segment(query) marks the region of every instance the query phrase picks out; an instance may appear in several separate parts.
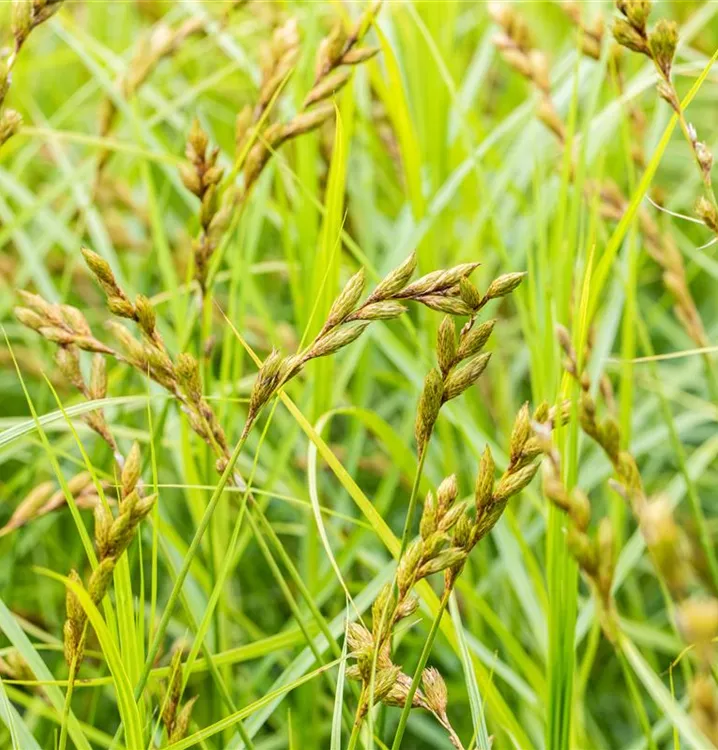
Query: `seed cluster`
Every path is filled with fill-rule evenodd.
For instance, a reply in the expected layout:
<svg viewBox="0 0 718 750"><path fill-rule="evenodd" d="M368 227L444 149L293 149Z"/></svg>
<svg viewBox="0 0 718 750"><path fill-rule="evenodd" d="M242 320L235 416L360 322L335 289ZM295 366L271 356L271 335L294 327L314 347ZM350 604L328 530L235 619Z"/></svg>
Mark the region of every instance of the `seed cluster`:
<svg viewBox="0 0 718 750"><path fill-rule="evenodd" d="M718 740L718 698L712 676L714 641L718 636L718 598L701 590L691 562L691 552L673 516L671 505L666 497L649 498L645 492L636 461L628 450L621 448L621 437L617 421L610 415L601 419L597 413L597 405L590 391L591 384L587 374L580 366L566 330L559 330L559 341L566 355L566 370L580 383L579 419L582 430L601 448L613 466L616 479L612 484L629 504L654 565L670 596L677 605L676 624L685 641L696 649L699 661L699 670L689 686L693 713L697 725L715 745ZM615 554L613 536L608 519L602 519L596 540L591 539L586 533L590 517L590 505L585 495L576 489L569 493L559 480L558 459L546 436L542 435L541 440L550 459L545 486L547 498L568 513L571 522L568 543L581 568L593 584L601 605L602 626L609 640L615 641L619 631L611 591Z"/></svg>
<svg viewBox="0 0 718 750"><path fill-rule="evenodd" d="M321 43L317 55L315 80L298 113L287 122L272 121L272 105L295 67L300 51L299 31L296 19L290 19L274 31L271 41L263 47L261 65L262 77L255 104L247 104L237 115L235 127L236 167L222 184L223 171L216 164L218 150L207 151L207 137L196 121L188 138L186 152L189 163L180 169L183 184L201 200L200 218L201 235L193 244L196 279L203 295L206 290L208 264L235 211L241 207L275 152L283 144L318 128L334 115L334 104L328 100L346 86L351 77L353 67L368 60L378 52L378 48L359 46L369 29L381 4L380 0L370 5L350 31L339 21ZM237 170L243 175L243 185L238 191L233 184Z"/></svg>
<svg viewBox="0 0 718 750"><path fill-rule="evenodd" d="M140 482L141 457L138 444L134 443L124 463L121 473L117 517L103 501L95 504L95 544L99 563L90 576L87 588L90 599L96 606L100 605L109 588L117 562L133 539L140 523L152 509L157 498L157 494L145 495ZM86 613L75 593L68 589L66 597L66 619L63 630L65 660L74 670L78 669L84 656ZM82 581L77 571L71 570L70 579L82 586Z"/></svg>
<svg viewBox="0 0 718 750"><path fill-rule="evenodd" d="M387 275L360 305L359 300L365 287L365 274L362 269L350 279L331 307L326 320L319 333L309 345L295 355L283 359L277 352L269 356L260 371L250 397L249 415L253 416L283 383L300 372L306 363L313 359L332 354L358 338L371 321L397 318L405 312L404 301L413 301L432 309L456 315L472 315L489 299L507 294L520 283L522 274L510 275L496 281L482 299L467 277L477 267L477 263L461 264L449 269L431 272L413 282L408 283L416 268L416 258L413 253L398 267ZM452 381L452 398L474 382L482 371L475 364L465 373L463 367ZM421 395L426 409L438 409L445 399L443 394L433 390L432 403L426 403L429 396ZM479 300L473 308L462 297L462 290L473 289Z"/></svg>
<svg viewBox="0 0 718 750"><path fill-rule="evenodd" d="M713 154L705 142L699 140L694 127L686 120L679 96L672 79L672 69L678 41L678 28L675 22L660 18L650 32L647 24L652 8L651 0L617 0L616 7L622 15L614 21L613 34L619 44L652 60L659 78L657 88L660 97L668 103L677 115L683 132L689 144L704 185L704 195L699 197L695 209L696 214L712 232L718 236L718 203L712 188L711 172L713 164Z"/></svg>
<svg viewBox="0 0 718 750"><path fill-rule="evenodd" d="M170 665L170 676L162 708L161 718L167 734L168 745L183 739L187 733L193 709L198 696L193 697L182 704L182 694L184 682L184 677L182 663L182 649L177 649L174 653Z"/></svg>
<svg viewBox="0 0 718 750"><path fill-rule="evenodd" d="M272 155L282 144L300 135L317 129L334 114L334 106L327 100L346 86L351 77L353 67L368 60L378 52L377 48L360 46L381 6L381 0L375 0L364 12L351 30L347 31L343 23L339 21L321 43L317 55L315 82L305 98L301 110L288 122L262 123L265 112L292 71L299 52L299 39L296 21L290 20L276 31L270 44L264 51L263 76L257 103L253 106L247 105L237 116L236 135L238 158L243 159L244 195L248 193L256 182Z"/></svg>
<svg viewBox="0 0 718 750"><path fill-rule="evenodd" d="M489 320L475 327L476 316L490 300L507 296L519 286L525 274L519 272L504 274L493 281L483 296L468 278L473 268L457 280L445 279L443 283L452 283L447 287L448 295L440 297L433 288L416 299L429 307L458 316L470 316L457 337L452 317L445 317L439 328L437 342L438 369L433 369L427 374L419 401L415 426L415 434L419 455L425 451L441 408L445 403L457 397L476 382L487 366L491 355L481 352L493 331L495 320ZM418 290L423 291L427 286L426 281Z"/></svg>
<svg viewBox="0 0 718 750"><path fill-rule="evenodd" d="M208 136L201 128L199 121L195 119L187 139L185 153L189 163L180 167L180 176L186 188L196 195L200 202L199 221L201 229L200 236L192 242L195 267L195 277L200 285L201 290L204 291L207 278L207 265L221 237L228 226L231 215L231 205L218 208L218 190L224 171L217 163L219 148L210 149Z"/></svg>
<svg viewBox="0 0 718 750"><path fill-rule="evenodd" d="M538 118L553 132L562 148L566 148L566 128L552 100L546 55L533 46L528 26L513 4L492 3L489 11L501 30L495 39L495 44L508 64L533 84L539 94ZM642 208L637 213L638 224L645 240L646 250L661 268L663 281L674 300L676 315L690 337L698 347L708 346L709 342L694 300L691 294L681 253L670 234L662 231L649 212ZM607 179L602 181L586 180L584 186L588 203L597 197L600 214L611 221L620 221L630 203L616 183ZM639 0L635 2L618 2L618 8L630 16L618 20L613 32L618 42L632 49L636 48L625 44L629 28L635 37L642 28L646 53L651 56L645 24L651 3ZM662 63L658 70L670 80L670 65L667 60L675 29L671 24L661 24L653 34L653 48L660 51ZM570 18L593 31L582 34L582 40L589 39L590 49L583 52L594 58L592 51L603 37L602 25L598 21L588 28L581 19L581 11L574 2L567 8ZM697 205L697 211L708 227L718 226L715 210L715 202L704 200ZM640 137L645 126L645 119L634 105L630 111L635 134ZM634 148L634 159L639 164L643 163L642 148ZM614 69L618 70L618 56L613 54ZM701 153L706 152L705 144L700 144ZM575 178L573 164L569 176Z"/></svg>
<svg viewBox="0 0 718 750"><path fill-rule="evenodd" d="M30 522L66 505L67 500L63 489L57 489L52 481L45 481L33 488L19 504L6 524L0 530L0 537L6 535ZM66 488L78 508L85 509L93 509L100 500L91 476L88 472L84 471L69 478L66 482ZM103 490L110 489L106 485Z"/></svg>
<svg viewBox="0 0 718 750"><path fill-rule="evenodd" d="M429 492L425 500L420 522L419 537L410 543L398 561L395 582L384 585L372 606L372 631L357 623L350 625L349 644L356 663L346 671L349 677L363 682L357 721L368 711L372 685L372 668L374 672L373 694L375 702L402 707L411 699L411 707L429 710L447 731L455 748L463 747L450 724L446 712L448 699L444 682L436 668L422 670L422 690L411 691L412 679L391 661L391 644L396 624L415 612L419 603L412 591L418 582L436 573L444 573L443 608L446 604L473 548L498 522L509 500L529 484L538 469L537 459L541 453L540 441L532 435L528 405L524 405L517 415L510 438L508 466L497 481L494 459L488 446L482 457L476 479L472 503L458 502L458 484L453 474L442 482L435 493ZM556 423L564 423L567 417L567 405L558 410L545 404L538 407L533 416L551 430Z"/></svg>

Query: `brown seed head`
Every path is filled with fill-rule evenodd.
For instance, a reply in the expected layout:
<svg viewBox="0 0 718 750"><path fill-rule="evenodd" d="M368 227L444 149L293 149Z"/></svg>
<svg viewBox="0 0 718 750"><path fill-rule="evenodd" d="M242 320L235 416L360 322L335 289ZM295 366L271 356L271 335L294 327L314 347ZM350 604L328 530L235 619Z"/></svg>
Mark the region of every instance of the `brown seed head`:
<svg viewBox="0 0 718 750"><path fill-rule="evenodd" d="M494 493L494 500L498 502L507 499L523 490L532 480L538 469L538 464L529 464L514 472L504 474L498 484Z"/></svg>
<svg viewBox="0 0 718 750"><path fill-rule="evenodd" d="M334 327L343 321L355 308L363 291L365 283L365 273L363 268L350 278L342 291L334 302L330 310L326 321L324 325L324 330L328 330Z"/></svg>
<svg viewBox="0 0 718 750"><path fill-rule="evenodd" d="M645 36L638 31L625 19L619 18L614 20L612 31L614 38L618 44L631 50L638 53L650 56L650 51Z"/></svg>
<svg viewBox="0 0 718 750"><path fill-rule="evenodd" d="M671 69L678 40L678 29L676 23L665 19L659 20L654 29L648 36L648 45L650 53L654 61L666 79L670 77Z"/></svg>
<svg viewBox="0 0 718 750"><path fill-rule="evenodd" d="M514 272L505 274L500 276L491 283L485 295L488 299L493 299L505 296L514 291L522 282L527 273L523 272Z"/></svg>
<svg viewBox="0 0 718 750"><path fill-rule="evenodd" d="M495 476L495 465L491 451L488 445L487 445L481 459L475 485L475 502L477 511L487 506L492 499Z"/></svg>
<svg viewBox="0 0 718 750"><path fill-rule="evenodd" d="M457 356L457 343L455 327L454 323L451 317L445 315L439 327L437 341L437 357L442 374L445 376L455 363Z"/></svg>
<svg viewBox="0 0 718 750"><path fill-rule="evenodd" d="M418 404L415 428L415 435L420 455L425 448L431 434L442 404L444 385L442 377L438 370L432 369L426 376L421 396Z"/></svg>
<svg viewBox="0 0 718 750"><path fill-rule="evenodd" d="M481 351L491 335L495 325L496 321L492 319L481 324L464 335L460 339L457 352L457 359L462 360L467 359Z"/></svg>
<svg viewBox="0 0 718 750"><path fill-rule="evenodd" d="M451 372L447 377L444 384L443 401L447 402L457 397L477 381L486 368L491 357L491 353L484 353L476 356L470 360L463 366Z"/></svg>
<svg viewBox="0 0 718 750"><path fill-rule="evenodd" d="M422 684L427 703L432 711L441 716L445 715L448 703L448 693L445 682L437 669L432 667L424 670L422 674Z"/></svg>
<svg viewBox="0 0 718 750"><path fill-rule="evenodd" d="M698 198L695 208L695 213L707 227L711 229L714 233L718 234L718 212L713 204L703 196Z"/></svg>
<svg viewBox="0 0 718 750"><path fill-rule="evenodd" d="M416 268L417 262L415 253L411 253L403 263L387 275L377 286L368 298L367 302L374 302L393 298L405 289L408 281L413 274Z"/></svg>

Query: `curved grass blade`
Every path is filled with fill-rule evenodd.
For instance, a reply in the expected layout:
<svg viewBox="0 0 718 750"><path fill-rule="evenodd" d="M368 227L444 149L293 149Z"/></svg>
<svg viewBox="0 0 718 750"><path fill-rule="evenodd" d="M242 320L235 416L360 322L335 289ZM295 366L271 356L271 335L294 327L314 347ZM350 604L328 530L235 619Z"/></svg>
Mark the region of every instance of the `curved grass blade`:
<svg viewBox="0 0 718 750"><path fill-rule="evenodd" d="M68 578L48 569L36 567L35 571L62 583L73 592L81 604L98 639L107 664L111 672L115 689L121 721L127 740L128 748L144 748L141 718L134 698L131 684L123 663L122 658L108 627L99 611L91 599L86 589Z"/></svg>

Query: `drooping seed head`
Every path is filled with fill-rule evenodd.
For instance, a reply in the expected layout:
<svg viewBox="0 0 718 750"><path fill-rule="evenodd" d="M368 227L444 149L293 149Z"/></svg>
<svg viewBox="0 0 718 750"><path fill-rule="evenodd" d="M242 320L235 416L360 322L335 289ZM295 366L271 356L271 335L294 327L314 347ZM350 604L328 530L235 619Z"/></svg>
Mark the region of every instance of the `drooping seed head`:
<svg viewBox="0 0 718 750"><path fill-rule="evenodd" d="M575 526L570 526L566 536L566 543L571 553L581 567L589 576L593 577L597 574L598 564L596 547L585 533L580 531Z"/></svg>
<svg viewBox="0 0 718 750"><path fill-rule="evenodd" d="M470 544L473 521L466 509L463 509L463 512L461 516L458 520L453 529L452 546L458 547L466 550Z"/></svg>
<svg viewBox="0 0 718 750"><path fill-rule="evenodd" d="M109 296L107 299L107 307L112 314L117 316L133 320L136 318L135 306L127 299L117 296Z"/></svg>
<svg viewBox="0 0 718 750"><path fill-rule="evenodd" d="M399 666L392 665L381 670L377 670L374 687L374 696L375 702L380 702L386 698L391 692L395 685L401 671Z"/></svg>
<svg viewBox="0 0 718 750"><path fill-rule="evenodd" d="M204 160L209 140L198 119L194 118L188 135L186 149L186 155L189 160L194 163L200 163Z"/></svg>
<svg viewBox="0 0 718 750"><path fill-rule="evenodd" d="M84 622L85 614L84 610L81 605L79 599L72 589L68 587L66 594L66 615L68 619L77 622ZM67 577L78 586L82 586L82 581L76 570L72 569Z"/></svg>
<svg viewBox="0 0 718 750"><path fill-rule="evenodd" d="M107 375L106 362L104 356L96 354L92 357L90 380L90 394L91 398L97 400L106 398L107 393Z"/></svg>
<svg viewBox="0 0 718 750"><path fill-rule="evenodd" d="M437 669L431 667L426 669L422 673L422 684L427 703L432 711L440 716L445 715L448 703L448 693L445 682Z"/></svg>
<svg viewBox="0 0 718 750"><path fill-rule="evenodd" d="M649 0L616 0L616 7L626 18L631 25L636 29L640 31L645 31L646 24L652 8L652 2Z"/></svg>
<svg viewBox="0 0 718 750"><path fill-rule="evenodd" d="M631 50L638 53L650 56L650 51L645 36L638 31L626 20L622 18L614 19L612 30L614 38L618 44Z"/></svg>
<svg viewBox="0 0 718 750"><path fill-rule="evenodd" d="M463 504L457 504L447 510L445 514L441 517L438 528L439 533L445 533L451 530L455 526L465 513L465 508Z"/></svg>
<svg viewBox="0 0 718 750"><path fill-rule="evenodd" d="M33 330L37 331L41 328L47 325L47 320L42 316L29 308L17 306L13 311L16 318L21 324Z"/></svg>
<svg viewBox="0 0 718 750"><path fill-rule="evenodd" d="M449 289L460 283L461 279L470 275L480 264L474 262L460 264L451 268L434 271L421 277L401 291L401 297L414 299L428 295L436 295ZM469 309L467 305L464 306Z"/></svg>
<svg viewBox="0 0 718 750"><path fill-rule="evenodd" d="M33 25L33 0L13 0L12 4L11 21L12 32L15 40L15 46L17 50L21 47L31 30Z"/></svg>
<svg viewBox="0 0 718 750"><path fill-rule="evenodd" d="M703 196L700 196L696 202L695 211L698 218L709 228L715 233L718 234L718 212L713 204Z"/></svg>
<svg viewBox="0 0 718 750"><path fill-rule="evenodd" d="M321 42L318 49L315 70L315 78L318 80L327 74L340 63L347 39L347 33L342 22L337 21L330 32Z"/></svg>
<svg viewBox="0 0 718 750"><path fill-rule="evenodd" d="M374 647L374 643L372 635L362 624L353 622L348 625L347 632L347 642L351 653L355 654L368 653L372 651Z"/></svg>
<svg viewBox="0 0 718 750"><path fill-rule="evenodd" d="M192 354L185 352L178 356L175 369L181 387L191 402L196 404L202 399L202 386L198 363L196 359Z"/></svg>
<svg viewBox="0 0 718 750"><path fill-rule="evenodd" d="M399 620L404 619L412 615L418 608L418 598L414 596L407 596L398 607L396 611L396 619Z"/></svg>
<svg viewBox="0 0 718 750"><path fill-rule="evenodd" d="M201 197L203 192L203 188L202 179L193 165L184 163L179 166L179 172L181 180L185 187L196 196Z"/></svg>
<svg viewBox="0 0 718 750"><path fill-rule="evenodd" d="M569 511L571 518L576 526L579 530L585 532L588 528L591 516L591 506L588 497L583 491L578 488L574 488L571 493L570 498L570 504Z"/></svg>
<svg viewBox="0 0 718 750"><path fill-rule="evenodd" d="M314 108L307 112L302 112L296 115L286 126L284 130L284 137L288 140L316 130L322 125L333 117L335 113L335 107L333 102L324 102L319 104Z"/></svg>
<svg viewBox="0 0 718 750"><path fill-rule="evenodd" d="M55 357L55 361L60 371L76 389L82 392L85 390L85 382L81 371L78 350L73 346L61 346L56 352Z"/></svg>
<svg viewBox="0 0 718 750"><path fill-rule="evenodd" d="M119 287L116 280L109 263L98 254L87 248L82 248L81 252L89 269L105 292L108 297L118 297L122 299L126 299L125 295Z"/></svg>
<svg viewBox="0 0 718 750"><path fill-rule="evenodd" d="M678 40L678 29L676 23L665 19L659 20L654 29L648 36L648 46L654 61L666 78L670 77L671 69Z"/></svg>
<svg viewBox="0 0 718 750"><path fill-rule="evenodd" d="M256 415L262 407L274 393L281 383L281 378L283 371L283 366L284 360L281 355L277 350L273 350L265 360L258 373L250 396L249 411L249 415Z"/></svg>
<svg viewBox="0 0 718 750"><path fill-rule="evenodd" d="M482 306L483 299L477 288L475 286L468 278L462 277L459 281L459 291L461 299L473 310L477 310Z"/></svg>
<svg viewBox="0 0 718 750"><path fill-rule="evenodd" d="M342 56L341 61L342 65L358 65L373 58L375 56L380 52L380 47L362 47L353 49Z"/></svg>
<svg viewBox="0 0 718 750"><path fill-rule="evenodd" d="M694 145L695 156L701 169L706 186L710 188L712 180L711 179L711 171L713 164L713 154L706 144L701 141L696 141Z"/></svg>
<svg viewBox="0 0 718 750"><path fill-rule="evenodd" d="M659 497L643 505L639 519L640 528L655 565L666 580L671 590L681 592L685 589L691 576L691 572L686 560L686 556L680 530L675 521L669 501L664 497Z"/></svg>
<svg viewBox="0 0 718 750"><path fill-rule="evenodd" d="M303 103L303 108L307 108L316 103L324 100L335 94L343 88L349 80L353 72L351 68L342 68L331 73L324 78L310 90Z"/></svg>
<svg viewBox="0 0 718 750"><path fill-rule="evenodd" d="M135 309L138 323L145 334L151 337L155 331L156 325L156 317L154 309L149 299L145 296L140 294L135 298Z"/></svg>

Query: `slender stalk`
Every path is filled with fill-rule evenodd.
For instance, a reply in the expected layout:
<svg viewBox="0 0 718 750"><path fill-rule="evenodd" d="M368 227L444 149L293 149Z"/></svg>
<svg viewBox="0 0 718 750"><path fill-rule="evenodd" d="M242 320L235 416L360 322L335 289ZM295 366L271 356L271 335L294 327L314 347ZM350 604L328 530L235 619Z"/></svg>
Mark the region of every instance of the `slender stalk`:
<svg viewBox="0 0 718 750"><path fill-rule="evenodd" d="M430 435L420 454L411 491L401 542L399 560L405 551L411 536L412 521L415 511ZM360 727L364 713L364 703L368 702L369 708L369 729L372 733L370 708L373 704L377 662L378 655L381 649L381 643L374 653L368 695L362 695L363 702L360 698L356 720ZM389 615L389 603L388 599L381 613L381 623L379 631L383 632L386 620ZM394 595L397 591L397 581L395 576L393 583Z"/></svg>
<svg viewBox="0 0 718 750"><path fill-rule="evenodd" d="M453 584L449 587L445 587L440 602L439 608L433 622L428 636L422 649L419 659L400 718L392 745L390 750L399 750L408 721L412 706L412 701L421 681L423 672L440 626L441 620L448 603L453 588ZM458 739L452 730L451 734L453 744Z"/></svg>
<svg viewBox="0 0 718 750"><path fill-rule="evenodd" d="M78 658L78 651L73 658L69 671L67 689L63 711L60 737L58 746L59 750L65 750L67 741L68 717L70 712L73 692L75 681L79 667ZM80 642L80 649L84 650L87 628L87 622L85 624Z"/></svg>
<svg viewBox="0 0 718 750"><path fill-rule="evenodd" d="M360 736L361 731L364 707L365 701L362 696L358 704L354 722L348 745L346 750L356 750Z"/></svg>
<svg viewBox="0 0 718 750"><path fill-rule="evenodd" d="M213 513L220 499L225 486L231 479L234 467L245 444L252 425L249 421L245 426L214 491L207 506L184 558L161 618L148 652L140 677L134 691L135 701L140 699L146 686L153 665L161 647L167 628L182 587L190 569L191 565L208 527Z"/></svg>
<svg viewBox="0 0 718 750"><path fill-rule="evenodd" d="M411 530L418 498L420 484L425 462L428 446L427 444L421 452L415 474L410 497L401 540L400 557L405 551L411 536Z"/></svg>

